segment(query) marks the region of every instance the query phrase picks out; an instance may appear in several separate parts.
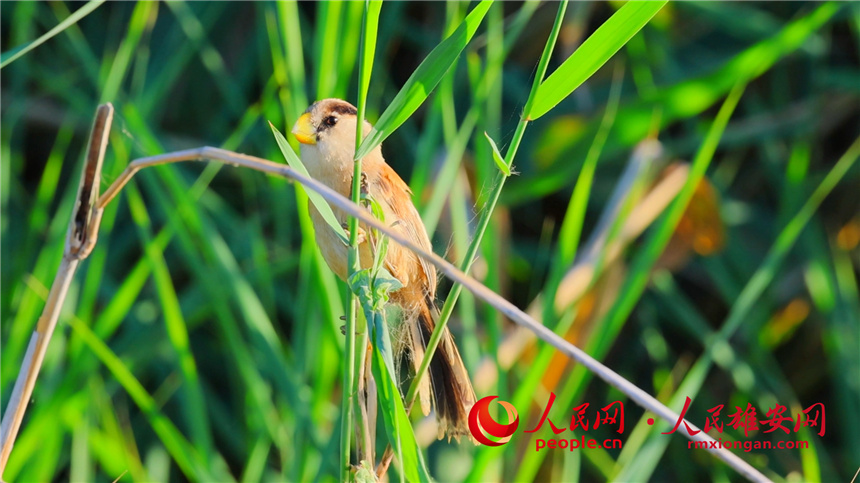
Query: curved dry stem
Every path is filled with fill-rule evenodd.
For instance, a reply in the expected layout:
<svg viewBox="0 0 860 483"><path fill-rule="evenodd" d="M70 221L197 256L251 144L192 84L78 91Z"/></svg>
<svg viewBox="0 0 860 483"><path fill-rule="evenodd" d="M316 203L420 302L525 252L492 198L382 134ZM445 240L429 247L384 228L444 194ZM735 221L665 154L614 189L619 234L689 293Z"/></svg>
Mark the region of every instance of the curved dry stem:
<svg viewBox="0 0 860 483"><path fill-rule="evenodd" d="M504 298L454 266L438 255L415 244L409 239L378 220L364 209L317 180L304 176L287 166L264 159L211 147L203 147L134 160L98 201L96 209L103 210L106 204L112 200L133 175L145 167L183 161L218 160L234 166L241 166L292 179L318 194L329 203L389 237L393 241L407 248L436 266L438 270L456 282L460 283L477 297L491 305L511 320L529 330L541 339L584 366L613 387L621 391L635 403L673 425L678 421L679 415L641 389L583 351L565 340ZM764 475L730 451L706 444L707 450L746 478L753 481L770 481ZM714 439L702 431L694 435L681 431L684 436L693 441L710 442ZM694 431L700 429L685 419L688 426Z"/></svg>

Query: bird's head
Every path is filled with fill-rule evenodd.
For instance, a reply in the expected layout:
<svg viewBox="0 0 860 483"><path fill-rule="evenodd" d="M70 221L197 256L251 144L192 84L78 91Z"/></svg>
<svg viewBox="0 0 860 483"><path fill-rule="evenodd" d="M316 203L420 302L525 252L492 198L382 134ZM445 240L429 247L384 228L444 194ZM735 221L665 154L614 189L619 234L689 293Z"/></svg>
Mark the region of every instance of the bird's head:
<svg viewBox="0 0 860 483"><path fill-rule="evenodd" d="M352 139L354 144L355 126L357 109L348 102L338 99L331 98L318 101L311 105L300 117L294 126L292 132L303 145L315 145L332 141L339 141L340 137L352 135Z"/></svg>
<svg viewBox="0 0 860 483"><path fill-rule="evenodd" d="M330 164L349 164L350 170L355 150L355 142L357 115L357 109L351 104L340 99L330 98L318 101L311 105L299 118L293 127L292 132L301 144L301 150L303 159L310 170L316 163ZM370 131L371 125L365 121L363 131L365 136Z"/></svg>

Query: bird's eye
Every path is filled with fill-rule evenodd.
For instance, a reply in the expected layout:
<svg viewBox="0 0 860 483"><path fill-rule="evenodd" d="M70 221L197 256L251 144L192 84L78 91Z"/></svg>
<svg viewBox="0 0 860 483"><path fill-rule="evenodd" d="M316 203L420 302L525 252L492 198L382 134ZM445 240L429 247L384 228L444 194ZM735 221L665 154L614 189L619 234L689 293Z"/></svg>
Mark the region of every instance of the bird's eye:
<svg viewBox="0 0 860 483"><path fill-rule="evenodd" d="M338 118L334 116L327 116L323 121L323 122L326 126L331 127L335 125L338 121Z"/></svg>

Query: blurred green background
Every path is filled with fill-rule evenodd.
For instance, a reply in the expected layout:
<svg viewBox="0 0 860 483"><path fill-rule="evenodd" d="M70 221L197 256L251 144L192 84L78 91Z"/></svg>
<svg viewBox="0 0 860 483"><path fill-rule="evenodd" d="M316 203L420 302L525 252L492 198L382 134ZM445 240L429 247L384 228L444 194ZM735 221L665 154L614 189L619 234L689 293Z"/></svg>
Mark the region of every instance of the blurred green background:
<svg viewBox="0 0 860 483"><path fill-rule="evenodd" d="M826 406L826 435L807 430L783 436L726 429L724 439L810 441L811 449L738 452L773 480L846 481L855 473L860 446L860 315L857 282L860 265L860 168L848 169L806 224L794 217L860 133L860 5L809 2L671 2L605 66L552 111L529 126L485 239L473 275L517 305L532 308L551 327L677 411L692 397L688 418L703 426L708 409L724 403L724 423L737 405L758 407L759 420L778 403L795 415L818 401ZM213 163L188 163L148 169L137 176L106 211L97 247L76 276L4 478L8 481L337 480L345 289L321 261L306 212L307 196L287 181ZM2 368L0 375L3 409L60 258L93 113L98 103L112 101L117 111L104 170L104 188L135 158L209 144L282 162L266 120L286 132L312 100L334 96L356 102L356 68L364 3L104 3L77 23L2 68L2 128L0 148ZM622 396L526 337L494 310L464 293L450 323L479 396L499 395L519 409L520 429L506 446L494 448L435 441L433 422L414 418L430 472L438 481L738 480L738 476L706 452L687 449L687 439L643 422L650 416L625 399L625 450L534 452L534 442L521 430L535 427L551 391L559 395L550 418L565 422L577 404L603 407ZM470 45L430 98L382 147L388 162L410 183L438 253L459 264L488 194L499 179L484 130L505 150L522 112L558 3L494 3ZM578 302L557 313L545 306L574 257L581 222L583 247L603 212L636 144L652 135L662 142L668 160L693 160L730 87L752 66L757 69L720 141L706 177L656 266L640 263L650 235L632 241ZM461 2L385 2L383 6L368 104L368 119L373 123L416 67L474 5ZM30 43L86 4L67 2L2 2L2 53ZM619 7L619 3L570 3L548 71L553 70ZM627 214L664 165L654 165L635 186ZM570 201L577 180L583 180L588 203ZM479 74L495 69L501 74L483 93ZM766 282L759 297L745 298L758 279ZM784 257L762 262L773 247L786 250ZM606 143L592 144L603 122ZM784 246L795 229L801 229L795 243ZM740 326L718 334L728 320ZM442 281L440 300L451 285Z"/></svg>

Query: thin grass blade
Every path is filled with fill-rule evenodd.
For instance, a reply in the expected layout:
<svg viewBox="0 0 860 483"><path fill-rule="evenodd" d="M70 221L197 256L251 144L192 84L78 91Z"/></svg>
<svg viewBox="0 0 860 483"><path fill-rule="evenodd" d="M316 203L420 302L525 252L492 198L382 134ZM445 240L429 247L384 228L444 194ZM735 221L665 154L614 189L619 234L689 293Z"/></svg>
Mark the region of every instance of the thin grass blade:
<svg viewBox="0 0 860 483"><path fill-rule="evenodd" d="M424 463L420 448L415 438L411 423L406 413L393 370L394 366L387 326L383 316L378 312L369 312L366 307L365 312L369 317L368 321L372 328L374 338L372 362L372 371L377 383L377 392L388 437L401 464L401 481L432 481Z"/></svg>
<svg viewBox="0 0 860 483"><path fill-rule="evenodd" d="M380 144L415 112L427 98L443 77L456 62L462 52L471 40L493 1L491 0L482 0L451 35L437 46L422 62L385 110L373 129L364 140L355 155L356 159L364 157Z"/></svg>
<svg viewBox="0 0 860 483"><path fill-rule="evenodd" d="M666 1L652 2L642 2L632 1L625 4L584 42L569 58L540 85L537 94L526 115L531 121L540 118L569 95L603 65L665 5Z"/></svg>
<svg viewBox="0 0 860 483"><path fill-rule="evenodd" d="M345 235L343 229L332 211L330 207L320 195L310 190L306 190L307 194L310 200L329 225L339 237L345 245L349 245L349 241ZM289 145L286 139L274 125L269 123L275 137L278 147L290 166L304 176L310 177L306 169L301 161Z"/></svg>
<svg viewBox="0 0 860 483"><path fill-rule="evenodd" d="M106 0L92 0L79 9L48 32L32 42L16 47L9 51L0 54L0 69L1 69L23 55L32 50L72 25L76 23L100 6Z"/></svg>

